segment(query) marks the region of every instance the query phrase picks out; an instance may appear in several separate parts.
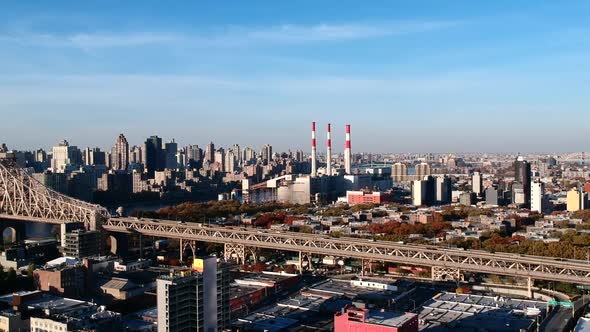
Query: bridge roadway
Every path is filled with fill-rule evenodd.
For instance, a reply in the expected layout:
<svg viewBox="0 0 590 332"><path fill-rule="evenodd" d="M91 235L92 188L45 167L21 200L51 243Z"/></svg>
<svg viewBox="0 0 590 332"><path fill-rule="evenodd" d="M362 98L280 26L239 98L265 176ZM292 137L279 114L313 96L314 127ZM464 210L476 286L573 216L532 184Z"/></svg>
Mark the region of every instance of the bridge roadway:
<svg viewBox="0 0 590 332"><path fill-rule="evenodd" d="M325 235L309 234L293 232L281 232L235 227L206 226L201 224L149 219L138 220L134 218L112 218L103 223L102 228L111 232L136 233L149 236L236 245L253 248L262 248L341 257L424 266L446 269L493 274L534 279L565 282L590 285L590 263L586 261L504 253L491 253L483 251L448 249L442 247L400 244L392 242L342 237L334 238Z"/></svg>

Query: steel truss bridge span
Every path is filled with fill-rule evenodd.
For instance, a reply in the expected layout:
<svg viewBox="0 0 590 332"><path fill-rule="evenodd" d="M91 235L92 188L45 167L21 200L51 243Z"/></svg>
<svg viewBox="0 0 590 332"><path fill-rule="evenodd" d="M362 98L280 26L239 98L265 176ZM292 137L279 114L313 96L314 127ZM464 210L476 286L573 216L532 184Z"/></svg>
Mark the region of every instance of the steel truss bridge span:
<svg viewBox="0 0 590 332"><path fill-rule="evenodd" d="M149 236L237 245L247 247L272 249L310 254L328 255L341 257L424 266L450 270L493 274L534 279L565 282L590 285L590 265L587 261L554 259L545 257L499 253L490 253L479 251L457 250L425 246L399 244L382 241L375 241L350 238L331 238L326 236L289 232L262 231L254 229L216 227L170 221L159 221L139 220L128 218L112 218L103 223L103 229L111 232L134 233Z"/></svg>
<svg viewBox="0 0 590 332"><path fill-rule="evenodd" d="M77 223L84 223L87 228L95 229L100 227L100 222L110 218L108 211L102 207L69 197L48 188L31 176L26 169L13 167L9 160L0 160L0 218L56 224Z"/></svg>

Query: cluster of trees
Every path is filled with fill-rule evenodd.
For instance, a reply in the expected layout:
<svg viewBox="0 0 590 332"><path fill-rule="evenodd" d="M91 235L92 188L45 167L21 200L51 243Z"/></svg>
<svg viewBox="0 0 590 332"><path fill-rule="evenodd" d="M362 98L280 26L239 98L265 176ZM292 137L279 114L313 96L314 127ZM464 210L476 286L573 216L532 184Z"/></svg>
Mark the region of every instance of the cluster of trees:
<svg viewBox="0 0 590 332"><path fill-rule="evenodd" d="M308 205L297 205L281 203L249 204L245 204L235 201L211 201L205 203L187 202L171 207L163 208L157 211L137 211L132 214L136 217L141 217L165 219L180 220L188 222L203 222L210 218L226 218L242 214L255 215L272 212L277 213L281 212L287 214L301 214L309 212L311 207Z"/></svg>
<svg viewBox="0 0 590 332"><path fill-rule="evenodd" d="M451 228L450 224L448 223L437 221L426 224L419 223L415 224L404 223L396 221L392 221L380 224L371 224L364 227L364 229L374 234L378 235L380 240L401 241L407 241L410 234L420 234L426 237L433 237L439 234L440 232Z"/></svg>

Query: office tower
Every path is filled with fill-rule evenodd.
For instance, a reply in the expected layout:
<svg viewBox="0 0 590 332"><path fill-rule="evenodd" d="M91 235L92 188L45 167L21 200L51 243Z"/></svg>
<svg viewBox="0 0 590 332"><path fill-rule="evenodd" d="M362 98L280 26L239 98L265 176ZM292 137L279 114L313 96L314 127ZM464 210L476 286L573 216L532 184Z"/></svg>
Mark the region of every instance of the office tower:
<svg viewBox="0 0 590 332"><path fill-rule="evenodd" d="M178 168L177 159L178 146L174 139L171 140L173 141L165 143L164 147L165 163L165 169L169 169L173 170Z"/></svg>
<svg viewBox="0 0 590 332"><path fill-rule="evenodd" d="M76 146L70 146L66 140L64 140L52 148L52 155L51 168L53 172L60 173L64 173L69 168L75 168L82 163L81 153Z"/></svg>
<svg viewBox="0 0 590 332"><path fill-rule="evenodd" d="M531 204L530 210L536 212L541 213L543 212L545 207L543 203L544 203L544 184L538 180L531 183L531 197L530 206Z"/></svg>
<svg viewBox="0 0 590 332"><path fill-rule="evenodd" d="M398 162L399 163L395 163L392 167L392 173L393 181L399 183L399 182L408 181L408 176L407 178L408 172L407 167L405 164Z"/></svg>
<svg viewBox="0 0 590 332"><path fill-rule="evenodd" d="M432 175L431 174L431 169L429 164L424 162L421 163L415 166L415 178L421 180L426 176Z"/></svg>
<svg viewBox="0 0 590 332"><path fill-rule="evenodd" d="M481 196L481 195L483 191L483 182L482 175L478 172L474 172L472 176L472 192L479 196Z"/></svg>
<svg viewBox="0 0 590 332"><path fill-rule="evenodd" d="M225 172L225 152L223 148L219 148L215 153L214 155L214 159L216 163L219 163L220 169L221 172Z"/></svg>
<svg viewBox="0 0 590 332"><path fill-rule="evenodd" d="M112 158L113 162L112 165L112 169L116 171L123 171L127 169L129 162L129 145L124 135L120 134L117 139L114 147L112 151Z"/></svg>
<svg viewBox="0 0 590 332"><path fill-rule="evenodd" d="M142 148L139 146L134 146L130 149L130 153L129 162L133 164L142 164L143 162L143 157Z"/></svg>
<svg viewBox="0 0 590 332"><path fill-rule="evenodd" d="M579 188L571 188L567 193L567 211L572 212L582 210L587 208L587 199L588 195Z"/></svg>
<svg viewBox="0 0 590 332"><path fill-rule="evenodd" d="M350 125L346 125L345 130L346 130L345 135L345 146L344 155L345 173L347 174L351 174L352 153L351 150L351 135L350 131L351 127Z"/></svg>
<svg viewBox="0 0 590 332"><path fill-rule="evenodd" d="M204 158L205 162L212 163L216 161L215 158L215 147L213 142L210 142L206 147L205 151L205 155Z"/></svg>
<svg viewBox="0 0 590 332"><path fill-rule="evenodd" d="M460 194L459 199L459 204L462 205L466 206L470 206L474 204L476 200L476 196L475 193L469 192L464 192Z"/></svg>
<svg viewBox="0 0 590 332"><path fill-rule="evenodd" d="M435 177L435 200L436 204L442 205L446 205L451 203L452 193L452 186L450 178L446 175L444 175Z"/></svg>
<svg viewBox="0 0 590 332"><path fill-rule="evenodd" d="M485 191L485 192L486 205L501 206L503 202L502 196L498 189L494 187L488 187Z"/></svg>
<svg viewBox="0 0 590 332"><path fill-rule="evenodd" d="M271 160L272 162L273 157L272 146L269 144L265 144L267 145L264 145L261 152L262 158L262 160L265 165L270 163Z"/></svg>
<svg viewBox="0 0 590 332"><path fill-rule="evenodd" d="M531 166L522 156L518 156L516 161L514 162L515 174L515 182L516 182L522 185L524 196L524 203L525 207L529 207L531 203Z"/></svg>
<svg viewBox="0 0 590 332"><path fill-rule="evenodd" d="M231 149L231 150L233 154L236 159L236 162L241 165L243 159L242 156L240 147L238 144L234 144Z"/></svg>
<svg viewBox="0 0 590 332"><path fill-rule="evenodd" d="M164 154L162 148L162 140L157 136L150 136L145 142L143 147L143 151L144 171L151 177L153 177L155 171L160 171L164 170Z"/></svg>
<svg viewBox="0 0 590 332"><path fill-rule="evenodd" d="M331 125L332 124L328 123L327 132L327 152L326 157L327 169L327 175L330 176L332 175L331 159L332 155L331 142Z"/></svg>
<svg viewBox="0 0 590 332"><path fill-rule="evenodd" d="M160 276L157 280L157 296L158 332L195 331L221 331L229 326L229 287L227 273L224 268L218 269L216 257L201 258L194 259L193 271L173 271L167 276Z"/></svg>
<svg viewBox="0 0 590 332"><path fill-rule="evenodd" d="M317 160L316 139L316 129L315 122L312 122L312 140L311 145L312 143L311 154L311 177L315 177L317 174Z"/></svg>
<svg viewBox="0 0 590 332"><path fill-rule="evenodd" d="M224 169L225 167L225 172L232 173L234 173L237 164L237 160L233 149L226 151L225 160L225 164Z"/></svg>

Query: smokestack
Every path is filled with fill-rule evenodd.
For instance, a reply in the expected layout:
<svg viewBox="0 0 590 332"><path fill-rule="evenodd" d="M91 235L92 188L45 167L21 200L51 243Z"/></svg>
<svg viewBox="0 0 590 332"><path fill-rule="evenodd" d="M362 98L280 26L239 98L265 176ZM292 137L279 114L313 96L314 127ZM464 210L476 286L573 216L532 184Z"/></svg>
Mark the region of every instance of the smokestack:
<svg viewBox="0 0 590 332"><path fill-rule="evenodd" d="M311 177L315 177L317 172L316 163L316 133L315 122L312 122L312 146L311 165Z"/></svg>
<svg viewBox="0 0 590 332"><path fill-rule="evenodd" d="M327 132L327 154L326 158L327 166L327 175L330 176L332 175L331 160L332 149L331 148L331 125L332 124L328 123Z"/></svg>
<svg viewBox="0 0 590 332"><path fill-rule="evenodd" d="M346 125L346 134L345 149L344 153L345 173L347 174L351 174L351 146L350 129L350 125Z"/></svg>

